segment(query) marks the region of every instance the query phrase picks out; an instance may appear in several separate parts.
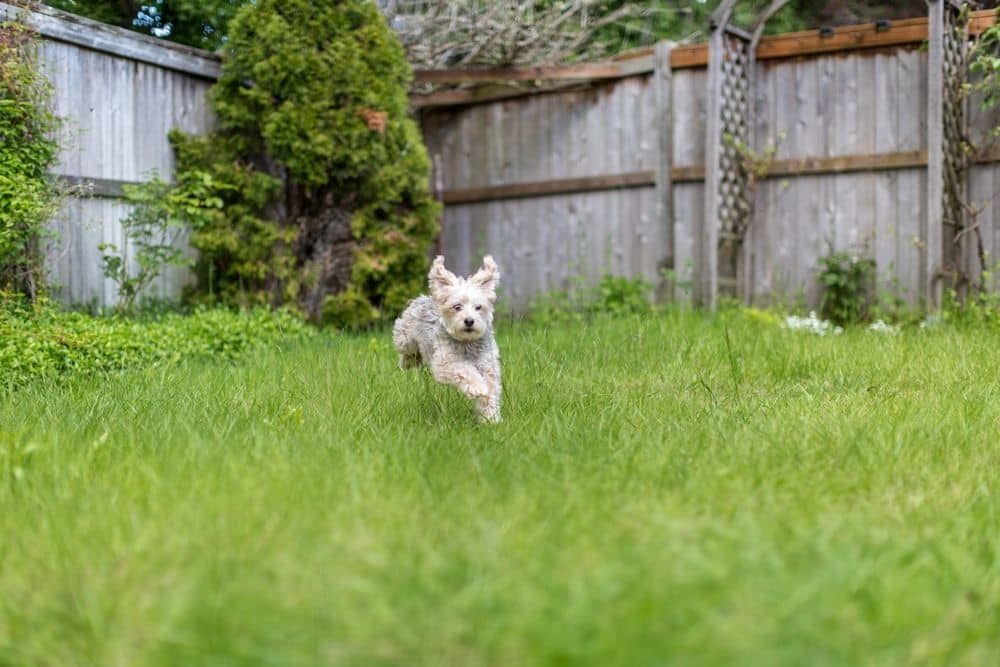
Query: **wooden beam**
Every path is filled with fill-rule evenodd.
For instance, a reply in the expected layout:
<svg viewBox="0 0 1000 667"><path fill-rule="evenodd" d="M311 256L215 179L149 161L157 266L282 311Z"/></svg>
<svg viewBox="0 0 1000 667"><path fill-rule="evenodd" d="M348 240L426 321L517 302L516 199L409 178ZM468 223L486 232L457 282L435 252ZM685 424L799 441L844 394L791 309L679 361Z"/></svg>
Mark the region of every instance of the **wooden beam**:
<svg viewBox="0 0 1000 667"><path fill-rule="evenodd" d="M617 61L551 66L471 68L432 70L414 70L414 82L418 84L477 83L490 82L533 81L588 81L623 78L653 71L654 58L649 55L642 55Z"/></svg>
<svg viewBox="0 0 1000 667"><path fill-rule="evenodd" d="M444 190L442 198L445 204L461 204L565 194L574 194L655 185L655 172L650 170L618 174L572 178L448 190Z"/></svg>
<svg viewBox="0 0 1000 667"><path fill-rule="evenodd" d="M466 88L440 90L425 94L411 93L409 99L411 107L418 109L430 109L438 107L459 106L514 98L528 95L569 90L583 86L580 82L562 82L554 84L539 86L533 84L517 85L489 84Z"/></svg>
<svg viewBox="0 0 1000 667"><path fill-rule="evenodd" d="M900 152L866 155L850 155L827 157L813 157L773 161L767 171L766 178L784 178L797 176L833 174L869 171L877 171L916 168L923 168L927 163L927 151L906 151Z"/></svg>
<svg viewBox="0 0 1000 667"><path fill-rule="evenodd" d="M970 35L977 36L983 32L988 28L996 24L997 20L997 10L981 10L970 13L968 30Z"/></svg>
<svg viewBox="0 0 1000 667"><path fill-rule="evenodd" d="M84 197L125 198L124 186L132 185L137 186L143 182L112 179L50 174L49 177L67 190L69 196Z"/></svg>
<svg viewBox="0 0 1000 667"><path fill-rule="evenodd" d="M617 189L656 186L658 172L651 170L625 173L448 190L441 190L441 200L446 204L462 204L534 197L604 191ZM927 166L927 151L908 151L870 155L851 155L828 157L813 157L773 161L765 177L769 179L814 175L920 168ZM52 175L66 186L79 190L91 196L119 198L124 196L123 186L142 184L136 181L61 175ZM670 168L670 181L674 184L704 181L704 166L696 165ZM976 155L973 160L976 164L1000 163L1000 149L993 149Z"/></svg>
<svg viewBox="0 0 1000 667"><path fill-rule="evenodd" d="M446 190L441 193L444 204L465 204L565 194L576 194L628 188L657 186L657 174L655 170L642 171L584 177ZM927 166L927 153L922 150L868 155L851 155L827 157L811 157L773 161L764 179L783 179L807 176L922 168ZM670 180L672 184L700 182L704 180L704 166L697 165L670 168ZM1000 149L981 156L977 162L1000 162Z"/></svg>
<svg viewBox="0 0 1000 667"><path fill-rule="evenodd" d="M221 72L221 60L216 54L95 21L38 4L29 11L5 2L0 2L0 21L16 20L19 16L43 36L51 40L67 43L131 60L138 61L212 80L216 80Z"/></svg>

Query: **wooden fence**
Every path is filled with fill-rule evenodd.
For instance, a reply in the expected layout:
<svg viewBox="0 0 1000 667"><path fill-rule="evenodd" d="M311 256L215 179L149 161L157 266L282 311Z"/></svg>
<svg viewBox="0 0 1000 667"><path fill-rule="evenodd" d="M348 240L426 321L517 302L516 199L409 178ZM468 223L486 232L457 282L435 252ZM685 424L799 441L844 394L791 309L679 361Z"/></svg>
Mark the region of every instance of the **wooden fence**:
<svg viewBox="0 0 1000 667"><path fill-rule="evenodd" d="M51 224L54 236L46 258L56 296L70 303L114 304L116 295L113 283L102 276L99 243L122 244L121 220L130 210L121 199L123 184L146 180L154 170L167 181L173 170L173 157L166 133L174 127L193 133L205 132L212 123L204 95L219 73L219 61L211 54L105 25L42 6L28 12L0 2L0 21L20 15L42 35L41 64L54 89L53 112L64 120L59 139L62 147L54 175L83 191L68 198ZM153 288L159 296L176 296L189 277L186 271L169 269Z"/></svg>
<svg viewBox="0 0 1000 667"><path fill-rule="evenodd" d="M410 96L435 165L434 184L445 204L440 248L454 268L469 272L484 252L494 253L504 269L505 297L513 308L523 308L536 295L596 280L603 272L646 277L662 294L691 295L703 260L698 248L713 217L705 214L707 46L662 44L606 63L533 68L416 72L417 83L458 83L464 87ZM989 265L1000 245L1000 208L992 204L1000 185L997 152L984 145L974 156L964 186L974 221L968 226L981 235L983 253L972 243L953 244L958 231L928 218L928 110L927 19L773 36L760 41L752 86L756 151L775 141L777 152L754 192L753 216L745 245L750 267L741 286L750 300L796 299L817 303L817 260L831 248L871 254L877 262L880 288L917 303L928 275L926 245L928 226L941 230L941 243L957 248L958 267L973 275ZM144 180L153 169L169 179L174 159L165 134L173 127L197 134L212 125L204 94L220 71L216 56L41 7L26 15L43 37L42 60L55 89L54 111L65 120L58 174L70 183L89 183L92 195L71 197L52 225L57 234L48 258L53 279L64 301L112 304L114 286L100 275L100 242L121 242L122 184ZM968 102L969 136L978 143L1000 119ZM173 270L155 287L164 297L177 294L189 276ZM994 22L992 12L972 15L971 34ZM0 20L18 11L0 1Z"/></svg>
<svg viewBox="0 0 1000 667"><path fill-rule="evenodd" d="M460 270L470 270L484 251L492 252L505 268L506 294L515 307L523 307L534 295L569 286L578 276L592 283L603 272L644 277L666 290L665 272L679 295L689 295L698 284L699 242L715 219L705 214L707 49L705 44L645 51L601 66L417 73L417 82L464 83L467 87L411 98L421 111L426 143L436 162L438 188L446 204L441 249ZM755 152L761 153L770 142L778 148L764 178L756 185L746 251L750 259L740 289L750 301L790 300L816 305L821 291L816 278L819 258L832 249L871 255L877 262L879 289L915 304L921 301L927 261L928 85L927 18L767 37L759 44L753 86ZM984 144L1000 115L980 112L974 100L967 103L972 141L981 145L967 176L967 199L974 210L988 260L997 244L1000 222L993 200L1000 187L995 153ZM981 270L979 254L963 243L960 268L975 276ZM993 22L993 12L974 13L969 30L974 34ZM951 246L957 230L944 229L944 245Z"/></svg>

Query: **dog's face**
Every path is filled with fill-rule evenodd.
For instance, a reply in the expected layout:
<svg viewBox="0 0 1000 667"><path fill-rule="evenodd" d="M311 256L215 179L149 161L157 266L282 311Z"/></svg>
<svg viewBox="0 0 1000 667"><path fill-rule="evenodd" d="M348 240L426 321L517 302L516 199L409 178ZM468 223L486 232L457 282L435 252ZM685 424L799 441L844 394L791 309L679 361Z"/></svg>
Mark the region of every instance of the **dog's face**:
<svg viewBox="0 0 1000 667"><path fill-rule="evenodd" d="M482 268L468 278L460 278L445 268L443 257L439 256L434 260L428 276L431 295L437 306L446 329L450 336L461 341L472 341L482 337L492 323L494 303L496 299L496 288L500 276L498 267L490 255L486 255L483 260Z"/></svg>

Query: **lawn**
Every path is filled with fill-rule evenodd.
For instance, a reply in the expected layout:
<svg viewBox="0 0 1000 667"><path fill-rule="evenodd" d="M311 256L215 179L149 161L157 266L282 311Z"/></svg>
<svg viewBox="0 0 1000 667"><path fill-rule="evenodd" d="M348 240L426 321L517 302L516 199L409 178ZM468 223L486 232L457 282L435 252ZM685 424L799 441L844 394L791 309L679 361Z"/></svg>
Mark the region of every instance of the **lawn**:
<svg viewBox="0 0 1000 667"><path fill-rule="evenodd" d="M364 336L327 335L231 363L194 362L112 375L30 384L0 403L0 665L970 665L998 664L1000 636L1000 330L946 325L894 336L858 330L825 337L789 331L730 312L714 318L673 311L551 327L503 324L499 335L505 375L504 423L477 425L465 400L419 373L398 371L387 332Z"/></svg>

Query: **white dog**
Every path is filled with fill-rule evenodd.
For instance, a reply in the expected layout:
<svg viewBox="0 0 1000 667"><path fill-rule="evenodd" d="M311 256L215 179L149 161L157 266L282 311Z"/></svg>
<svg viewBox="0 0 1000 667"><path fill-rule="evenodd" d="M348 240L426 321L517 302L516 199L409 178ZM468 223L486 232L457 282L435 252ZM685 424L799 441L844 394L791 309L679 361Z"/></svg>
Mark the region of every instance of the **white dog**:
<svg viewBox="0 0 1000 667"><path fill-rule="evenodd" d="M404 369L425 364L437 382L454 386L475 402L480 417L489 422L500 422L501 375L499 353L492 331L493 309L500 272L492 257L488 255L483 258L483 267L469 278L460 278L445 268L443 257L439 256L434 260L428 277L431 296L423 295L413 300L393 326L393 342L400 356L400 367Z"/></svg>

